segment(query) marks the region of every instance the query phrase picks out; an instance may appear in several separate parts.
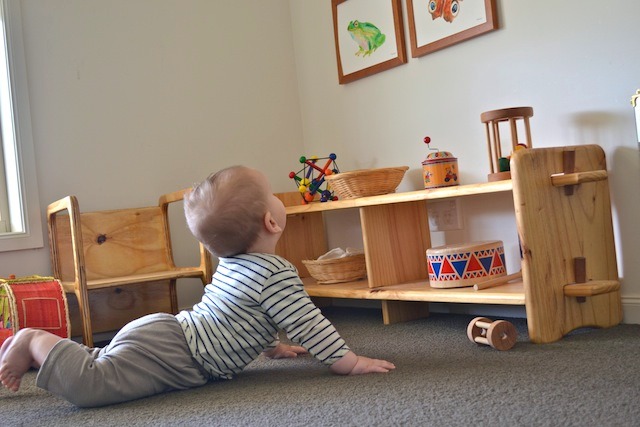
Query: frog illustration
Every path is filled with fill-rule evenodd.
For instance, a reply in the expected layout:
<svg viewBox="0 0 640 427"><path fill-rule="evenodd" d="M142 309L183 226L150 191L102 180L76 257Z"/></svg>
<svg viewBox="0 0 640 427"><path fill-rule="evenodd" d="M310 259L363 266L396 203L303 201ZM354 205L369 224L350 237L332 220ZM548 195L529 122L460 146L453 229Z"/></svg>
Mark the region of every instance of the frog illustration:
<svg viewBox="0 0 640 427"><path fill-rule="evenodd" d="M365 57L373 52L385 42L386 36L374 25L368 22L362 22L355 20L350 22L347 29L353 39L358 44L359 50L355 53L356 57L361 55Z"/></svg>

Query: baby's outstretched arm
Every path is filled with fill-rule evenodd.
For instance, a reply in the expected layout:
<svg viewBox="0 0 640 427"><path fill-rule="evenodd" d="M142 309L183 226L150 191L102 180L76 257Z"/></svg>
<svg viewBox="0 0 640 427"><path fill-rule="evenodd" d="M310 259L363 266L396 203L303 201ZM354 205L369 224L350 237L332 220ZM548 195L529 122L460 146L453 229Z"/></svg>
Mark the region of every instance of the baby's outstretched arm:
<svg viewBox="0 0 640 427"><path fill-rule="evenodd" d="M362 356L358 356L350 350L346 355L332 365L331 365L330 370L334 373L342 375L356 375L370 373L386 373L395 368L394 364L385 360L373 359Z"/></svg>

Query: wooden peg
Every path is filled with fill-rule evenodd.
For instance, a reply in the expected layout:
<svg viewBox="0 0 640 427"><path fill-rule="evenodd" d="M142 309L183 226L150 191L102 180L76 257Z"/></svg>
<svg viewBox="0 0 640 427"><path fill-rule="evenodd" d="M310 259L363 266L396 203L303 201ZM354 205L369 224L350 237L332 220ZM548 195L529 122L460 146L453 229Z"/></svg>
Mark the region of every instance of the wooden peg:
<svg viewBox="0 0 640 427"><path fill-rule="evenodd" d="M513 280L518 279L522 277L522 273L520 270L519 272L499 277L474 284L474 290L478 291L479 290L500 286L505 284Z"/></svg>
<svg viewBox="0 0 640 427"><path fill-rule="evenodd" d="M574 277L575 283L586 283L587 279L586 278L586 257L575 257L574 260Z"/></svg>
<svg viewBox="0 0 640 427"><path fill-rule="evenodd" d="M574 279L576 284L582 284L587 282L586 274L586 257L574 257ZM586 297L582 295L576 297L578 302L582 303L586 302ZM564 188L573 188L572 186Z"/></svg>
<svg viewBox="0 0 640 427"><path fill-rule="evenodd" d="M563 153L563 174L572 174L575 170L575 151L571 150L564 150ZM567 196L573 195L573 191L574 189L573 185L569 185L564 187L564 191Z"/></svg>

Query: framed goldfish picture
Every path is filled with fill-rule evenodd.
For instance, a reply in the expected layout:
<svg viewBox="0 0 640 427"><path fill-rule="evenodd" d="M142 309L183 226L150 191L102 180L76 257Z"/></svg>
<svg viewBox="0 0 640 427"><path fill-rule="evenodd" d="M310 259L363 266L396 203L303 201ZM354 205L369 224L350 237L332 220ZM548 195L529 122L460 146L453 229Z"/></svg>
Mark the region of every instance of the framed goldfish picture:
<svg viewBox="0 0 640 427"><path fill-rule="evenodd" d="M407 62L401 6L401 0L332 0L334 31L339 83L344 84L397 66Z"/></svg>
<svg viewBox="0 0 640 427"><path fill-rule="evenodd" d="M419 57L497 29L498 23L495 0L406 0L408 17L411 52L412 57Z"/></svg>

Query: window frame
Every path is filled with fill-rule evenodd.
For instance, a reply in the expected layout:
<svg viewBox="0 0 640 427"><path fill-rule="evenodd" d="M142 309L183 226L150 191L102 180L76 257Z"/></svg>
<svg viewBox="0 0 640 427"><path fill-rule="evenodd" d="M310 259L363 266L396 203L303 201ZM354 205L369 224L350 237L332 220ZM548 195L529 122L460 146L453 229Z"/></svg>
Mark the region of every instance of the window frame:
<svg viewBox="0 0 640 427"><path fill-rule="evenodd" d="M22 34L22 20L19 0L0 0L0 20L1 42L0 50L4 48L5 56L3 65L8 76L8 82L2 90L9 90L9 102L4 103L0 116L3 123L10 123L14 126L2 126L3 153L15 159L15 167L2 159L7 170L7 191L13 224L17 215L19 231L0 233L0 252L39 248L43 247L43 229L39 198L29 102L26 67ZM11 152L12 147L16 150Z"/></svg>

